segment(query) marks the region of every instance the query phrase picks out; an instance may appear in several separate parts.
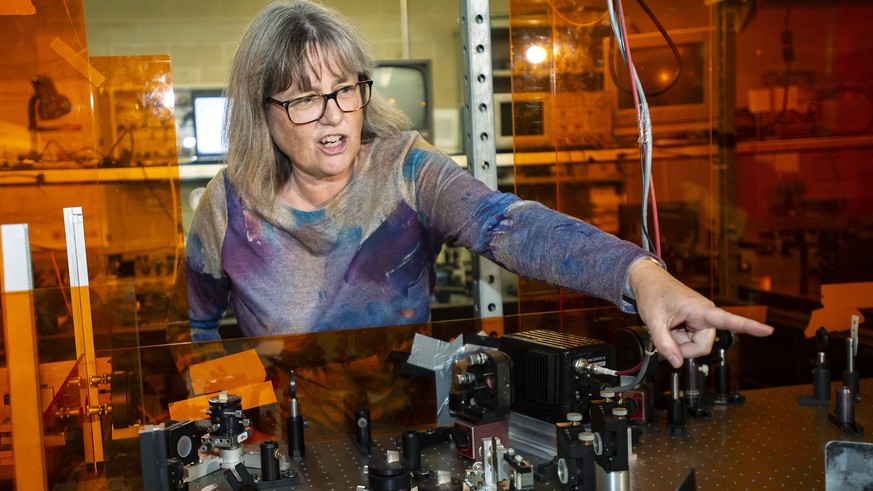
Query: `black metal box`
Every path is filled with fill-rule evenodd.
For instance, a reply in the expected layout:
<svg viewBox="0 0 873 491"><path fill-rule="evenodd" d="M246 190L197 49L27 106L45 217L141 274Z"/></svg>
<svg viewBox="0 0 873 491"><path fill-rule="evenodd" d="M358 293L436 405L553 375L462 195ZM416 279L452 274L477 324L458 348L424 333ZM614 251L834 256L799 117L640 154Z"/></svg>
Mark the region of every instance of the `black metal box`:
<svg viewBox="0 0 873 491"><path fill-rule="evenodd" d="M614 368L614 348L603 341L547 330L534 330L520 333L507 334L500 339L499 348L513 360L513 381L514 399L512 410L544 421L555 422L565 421L568 413L575 412L587 414L590 401L599 397L601 388L613 384L613 377L591 375L577 372L575 365L578 360L583 359L591 364Z"/></svg>

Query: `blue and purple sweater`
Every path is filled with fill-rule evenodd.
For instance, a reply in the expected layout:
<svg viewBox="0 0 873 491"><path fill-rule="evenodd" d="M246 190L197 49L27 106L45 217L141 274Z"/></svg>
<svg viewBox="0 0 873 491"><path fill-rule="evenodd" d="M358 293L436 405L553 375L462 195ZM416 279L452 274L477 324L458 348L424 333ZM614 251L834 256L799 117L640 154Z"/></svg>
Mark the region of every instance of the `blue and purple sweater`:
<svg viewBox="0 0 873 491"><path fill-rule="evenodd" d="M436 256L444 243L466 247L517 274L603 298L631 312L633 307L622 299L628 266L646 252L582 221L548 209L541 204L491 190L413 132L374 140L359 174L324 208L309 212L296 210L277 200L267 216L250 210L222 170L209 184L196 210L186 248L190 320L193 340L218 339L216 328L229 302L242 331L247 337L429 322Z"/></svg>

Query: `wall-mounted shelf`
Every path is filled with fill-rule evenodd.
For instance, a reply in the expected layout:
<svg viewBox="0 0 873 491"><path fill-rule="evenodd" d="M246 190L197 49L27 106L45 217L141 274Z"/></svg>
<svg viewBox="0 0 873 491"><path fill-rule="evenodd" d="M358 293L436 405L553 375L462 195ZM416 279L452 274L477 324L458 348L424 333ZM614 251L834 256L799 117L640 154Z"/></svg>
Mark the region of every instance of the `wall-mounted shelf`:
<svg viewBox="0 0 873 491"><path fill-rule="evenodd" d="M101 182L178 179L182 181L208 180L224 167L222 163L169 165L153 165L130 167L96 168L75 168L78 164L74 162L54 162L50 164L35 164L31 167L0 169L0 185L54 184L84 182ZM496 166L501 167L574 163L621 162L638 159L639 150L635 148L611 148L604 149L568 150L510 153L497 153ZM669 152L669 158L679 158L683 157L696 158L713 154L713 145L690 145L673 147L655 147L655 159ZM859 146L873 146L873 136L864 136L851 139ZM460 166L466 168L467 164L466 155L452 155L451 158ZM741 150L751 147L751 143L761 146L765 144L774 145L776 142L747 142L740 145Z"/></svg>
<svg viewBox="0 0 873 491"><path fill-rule="evenodd" d="M741 154L750 154L790 152L858 148L868 148L873 146L873 135L865 134L861 135L834 136L767 140L742 141L737 144L737 152Z"/></svg>
<svg viewBox="0 0 873 491"><path fill-rule="evenodd" d="M110 168L70 168L77 164L60 162L42 167L36 165L31 168L23 169L13 168L6 170L0 170L0 185L55 184L89 182L101 182L178 179L183 181L190 180L208 179L215 175L224 165L220 164L166 165Z"/></svg>

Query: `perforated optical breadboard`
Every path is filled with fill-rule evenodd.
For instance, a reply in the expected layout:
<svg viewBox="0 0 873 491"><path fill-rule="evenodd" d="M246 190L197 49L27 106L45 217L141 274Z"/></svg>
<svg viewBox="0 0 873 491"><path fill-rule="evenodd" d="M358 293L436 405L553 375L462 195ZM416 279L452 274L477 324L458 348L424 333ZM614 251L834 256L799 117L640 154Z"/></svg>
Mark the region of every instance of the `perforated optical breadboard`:
<svg viewBox="0 0 873 491"><path fill-rule="evenodd" d="M830 440L873 441L873 380L863 380L860 389L865 398L856 408L856 421L867 429L864 437L849 437L828 421L827 415L833 408L798 406L795 397L812 393L812 386L797 386L744 392L746 403L738 406L711 407L711 416L706 420L689 417L685 436L667 436L664 431L664 416L643 428L642 442L634 449L639 459L630 466L631 490L675 490L693 467L695 471L698 490L777 489L824 489L824 446ZM307 490L353 490L358 485L367 485L367 477L363 470L369 458L361 456L350 440L308 445L305 459L298 465L302 483L294 489ZM447 444L423 450L422 461L424 466L434 471L445 470L460 478L470 463L456 455ZM219 472L191 484L190 490L231 490ZM397 449L392 437L376 439L378 453ZM553 482L536 482L536 490L559 490L558 483ZM537 464L543 460L531 459Z"/></svg>
<svg viewBox="0 0 873 491"><path fill-rule="evenodd" d="M826 443L833 440L873 442L873 380L861 380L862 402L856 406L856 422L866 429L864 437L849 437L827 420L833 408L798 406L796 396L812 394L812 385L745 391L746 403L738 406L710 407L711 415L706 421L690 418L684 436L667 436L664 432L664 413L658 413L659 419L643 428L642 442L634 448L639 460L630 464L631 490L675 490L693 467L696 473L697 490L718 489L824 489L825 478L824 451ZM308 444L305 459L296 464L302 481L294 490L352 490L359 485L368 485L364 467L369 459L360 455L351 440ZM471 463L457 455L448 444L422 450L422 464L433 471L450 471L460 478ZM219 471L189 484L189 490L223 491L232 489ZM108 483L108 490L141 490L140 469L132 464L128 469L131 476L114 478ZM393 435L376 439L375 455L383 455L388 450L397 450ZM107 489L102 485L98 488L81 481L60 486L55 489ZM554 480L535 484L536 490L558 490L560 486ZM542 463L542 459L529 459L536 463Z"/></svg>

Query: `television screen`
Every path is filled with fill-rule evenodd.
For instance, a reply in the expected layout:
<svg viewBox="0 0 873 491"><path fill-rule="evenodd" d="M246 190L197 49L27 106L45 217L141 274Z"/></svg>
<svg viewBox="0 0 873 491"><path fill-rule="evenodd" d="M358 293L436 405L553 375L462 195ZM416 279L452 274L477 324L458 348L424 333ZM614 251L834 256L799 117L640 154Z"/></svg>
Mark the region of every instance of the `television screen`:
<svg viewBox="0 0 873 491"><path fill-rule="evenodd" d="M382 96L388 103L397 106L411 121L412 127L420 132L425 139L432 142L433 111L431 97L430 60L393 60L377 62L377 66L372 75L374 90Z"/></svg>
<svg viewBox="0 0 873 491"><path fill-rule="evenodd" d="M518 136L535 136L544 134L545 117L544 108L545 101L539 100L534 101L520 101L515 105L514 120L514 134ZM501 108L501 117L505 117L503 112L505 108ZM510 106L510 115L512 108Z"/></svg>
<svg viewBox="0 0 873 491"><path fill-rule="evenodd" d="M552 133L551 129L552 123L551 109L552 97L549 93L502 93L494 95L494 101L495 147L500 151L517 148L529 150L536 148L553 148Z"/></svg>
<svg viewBox="0 0 873 491"><path fill-rule="evenodd" d="M678 60L661 32L654 32L628 35L628 41L634 64L646 95L654 134L663 139L679 139L686 141L708 137L712 120L716 119L716 108L710 104L712 76L711 71L711 41L712 31L708 28L670 30L668 34L677 47ZM613 114L613 134L618 145L628 144L638 138L639 126L626 68L612 38L607 38L604 43L605 57L608 61L606 90L611 93Z"/></svg>
<svg viewBox="0 0 873 491"><path fill-rule="evenodd" d="M199 160L206 159L221 159L227 151L227 143L224 138L226 99L220 90L210 90L206 91L192 91L193 114L195 145L195 154Z"/></svg>

